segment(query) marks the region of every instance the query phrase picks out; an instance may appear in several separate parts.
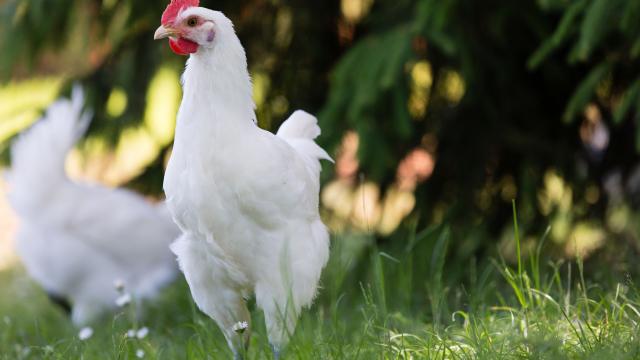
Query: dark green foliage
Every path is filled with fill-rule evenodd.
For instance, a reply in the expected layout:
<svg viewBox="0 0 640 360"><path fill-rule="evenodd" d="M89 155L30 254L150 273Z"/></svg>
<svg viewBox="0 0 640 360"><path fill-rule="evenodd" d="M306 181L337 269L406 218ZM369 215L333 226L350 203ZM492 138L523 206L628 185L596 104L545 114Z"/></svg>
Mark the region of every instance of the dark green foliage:
<svg viewBox="0 0 640 360"><path fill-rule="evenodd" d="M62 0L54 1L9 0L0 5L0 73L0 83L10 80L20 80L36 75L64 74L69 80L80 80L88 93L87 105L95 113L90 132L115 144L122 131L141 122L146 103L146 96L150 80L162 64L178 69L183 68L185 59L170 52L166 42L153 42L153 35L168 0L141 1L127 0ZM261 125L275 128L293 108L302 108L315 112L321 106L328 83L328 73L340 51L335 34L334 22L338 15L337 3L309 4L305 2L223 1L211 1L203 0L200 5L222 11L233 20L239 36L246 47L251 69L265 72L269 75L271 84L266 99L267 106L258 109ZM128 102L124 113L113 119L106 114L106 103L113 88L123 89L127 93ZM288 108L284 114L271 109L271 101L280 96L286 96ZM291 14L288 23L280 30L278 20ZM278 29L292 38L277 42ZM148 188L157 192L160 188L154 185ZM0 148L5 157L6 148ZM159 160L166 156L160 153Z"/></svg>
<svg viewBox="0 0 640 360"><path fill-rule="evenodd" d="M484 224L472 227L490 237L476 234L465 237L456 249L464 258L483 251L510 220L510 197L492 189L506 178L512 178L526 231L541 232L548 226L536 204L545 171L552 167L573 187L575 199L582 197L588 185L595 185L603 195L603 178L615 168L627 177L637 158L640 96L640 3L636 0L553 0L527 1L498 0L480 1L454 0L376 0L364 17L352 23L342 15L339 1L317 2L289 0L203 1L201 5L222 10L235 22L239 36L246 47L252 72L266 74L269 79L264 105L257 108L261 126L274 130L292 109L302 108L319 114L323 131L320 142L333 152L346 130L356 130L360 136L359 158L362 177L381 183L383 190L395 181L397 164L415 147L425 146L425 133L435 138L435 173L416 190L420 229L437 217L433 210L443 211L454 225L484 219ZM22 79L35 74L64 73L71 79L80 79L89 90L89 105L97 115L90 131L114 142L123 129L141 122L149 81L161 63L179 70L185 60L170 53L166 44L150 40L167 1L101 0L6 0L0 7L0 74L5 79ZM600 158L594 160L585 150L578 134L585 107L594 103L611 132L610 146ZM408 105L414 92L412 69L417 62L429 62L431 85L423 94L426 110L415 114ZM114 87L125 89L129 101L125 112L114 120L105 115L105 102ZM156 178L162 165L163 154L135 184L136 188L154 192L161 190ZM581 211L573 219L603 216L607 204L604 195ZM459 74L464 92L452 97L447 87L452 74ZM478 194L486 189L490 195L480 201Z"/></svg>
<svg viewBox="0 0 640 360"><path fill-rule="evenodd" d="M407 74L403 71L406 63L411 54L411 44L412 32L410 27L404 24L383 33L370 36L362 40L351 49L340 62L333 73L332 91L329 96L328 102L321 116L324 121L322 125L329 147L335 147L343 132L348 129L355 129L361 137L359 152L360 160L374 179L379 181L392 174L398 159L393 155L398 152L394 148L395 143L409 140L414 132L407 106L409 89Z"/></svg>
<svg viewBox="0 0 640 360"><path fill-rule="evenodd" d="M395 167L410 148L420 145L424 133L436 133L438 142L436 171L419 193L419 205L426 216L438 201L460 205L452 208L465 221L478 210L494 231L508 221L508 199L492 198L490 204L478 204L476 192L508 175L514 177L521 203L534 204L545 169L556 168L580 195L587 183L602 184L604 174L615 168L627 174L635 159L634 137L629 137L630 132L640 133L634 123L636 103L640 103L638 79L640 74L635 49L639 33L638 18L638 1L562 1L518 2L497 0L485 2L421 0L412 2L377 1L369 17L361 26L363 34L336 66L327 104L322 115L327 145L337 141L337 134L348 128L355 129L361 136L360 160L365 173L384 184L393 181ZM605 125L612 128L610 143L604 162L591 160L580 142L579 129L583 111L588 103L594 103L601 112ZM425 116L413 119L397 108L406 106L410 83L407 64L426 59L431 64L434 84ZM440 76L450 68L460 73L465 83L465 96L457 103L445 102L437 84ZM402 7L403 17L387 16ZM540 218L528 212L527 223ZM424 40L426 50L415 45ZM587 171L577 171L585 163ZM547 225L540 221L538 231Z"/></svg>

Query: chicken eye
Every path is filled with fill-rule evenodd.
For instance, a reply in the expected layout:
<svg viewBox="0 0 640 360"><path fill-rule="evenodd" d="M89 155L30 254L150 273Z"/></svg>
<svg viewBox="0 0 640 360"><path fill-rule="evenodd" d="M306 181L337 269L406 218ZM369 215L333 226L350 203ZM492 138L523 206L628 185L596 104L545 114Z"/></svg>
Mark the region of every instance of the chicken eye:
<svg viewBox="0 0 640 360"><path fill-rule="evenodd" d="M193 17L187 20L187 25L190 27L195 27L198 23L198 22L197 18Z"/></svg>

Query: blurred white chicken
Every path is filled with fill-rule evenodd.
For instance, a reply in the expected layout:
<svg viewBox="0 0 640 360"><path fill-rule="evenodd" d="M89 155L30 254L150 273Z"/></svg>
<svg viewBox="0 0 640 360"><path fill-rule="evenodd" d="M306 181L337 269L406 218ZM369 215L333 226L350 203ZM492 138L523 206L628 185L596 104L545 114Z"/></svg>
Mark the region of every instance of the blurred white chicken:
<svg viewBox="0 0 640 360"><path fill-rule="evenodd" d="M310 305L314 298L322 269L328 260L329 238L326 228L320 219L318 206L320 159L331 160L327 153L313 141L320 133L316 118L302 111L295 111L275 135L256 126L251 84L244 50L229 19L219 12L199 7L197 0L173 0L164 12L161 25L155 33L154 39L169 37L171 49L178 54L191 54L183 76L183 98L178 116L174 147L165 177L164 184L168 205L183 234L172 246L190 287L194 299L200 309L215 320L223 332L236 357L240 357L249 337L251 326L245 298L254 293L257 304L264 312L269 340L276 356L292 334L301 308Z"/></svg>
<svg viewBox="0 0 640 360"><path fill-rule="evenodd" d="M114 306L118 294L114 287L114 281L121 281L127 291L136 298L146 298L155 295L161 286L172 280L177 272L177 264L168 246L179 234L179 230L172 221L164 205L153 206L142 197L130 191L74 182L67 178L64 166L67 153L84 133L90 121L90 114L82 112L83 100L82 90L77 86L73 91L71 100L60 99L48 108L45 116L15 142L12 147L12 167L8 177L10 184L9 199L20 219L16 243L18 253L30 275L54 298L68 299L72 307L72 321L79 326L91 321Z"/></svg>

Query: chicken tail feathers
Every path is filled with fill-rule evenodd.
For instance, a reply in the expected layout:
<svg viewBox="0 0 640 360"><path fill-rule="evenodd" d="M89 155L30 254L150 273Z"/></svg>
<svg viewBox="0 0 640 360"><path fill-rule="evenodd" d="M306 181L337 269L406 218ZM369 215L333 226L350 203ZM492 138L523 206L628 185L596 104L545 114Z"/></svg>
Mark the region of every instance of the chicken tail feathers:
<svg viewBox="0 0 640 360"><path fill-rule="evenodd" d="M67 179L64 166L67 154L77 141L85 132L90 122L91 113L82 109L84 102L84 94L79 85L73 87L71 99L60 99L50 105L43 117L25 133L21 134L11 147L11 169L7 177L11 185L10 200L18 212L37 211L52 194L62 181Z"/></svg>
<svg viewBox="0 0 640 360"><path fill-rule="evenodd" d="M302 155L306 157L316 160L324 159L333 162L333 160L324 149L315 143L314 139L321 135L321 130L317 123L317 119L313 115L301 110L296 110L280 127L276 135L284 139ZM317 166L319 169L319 162Z"/></svg>

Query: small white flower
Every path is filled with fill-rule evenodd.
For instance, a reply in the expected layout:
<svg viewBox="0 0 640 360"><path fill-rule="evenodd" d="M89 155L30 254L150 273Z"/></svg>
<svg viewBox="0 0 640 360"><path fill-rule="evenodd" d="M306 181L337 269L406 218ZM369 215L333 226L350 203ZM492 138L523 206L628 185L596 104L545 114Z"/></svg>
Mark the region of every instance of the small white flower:
<svg viewBox="0 0 640 360"><path fill-rule="evenodd" d="M116 279L113 284L114 288L119 292L122 292L124 289L124 281L120 279Z"/></svg>
<svg viewBox="0 0 640 360"><path fill-rule="evenodd" d="M21 353L23 354L21 354L23 358L27 358L31 353L31 348L27 347L23 347Z"/></svg>
<svg viewBox="0 0 640 360"><path fill-rule="evenodd" d="M90 327L85 327L81 329L78 334L78 338L83 341L89 339L93 334L93 329Z"/></svg>
<svg viewBox="0 0 640 360"><path fill-rule="evenodd" d="M124 293L118 297L115 302L118 307L123 307L127 305L131 302L132 299L130 294L128 293Z"/></svg>
<svg viewBox="0 0 640 360"><path fill-rule="evenodd" d="M136 357L138 358L142 358L144 357L145 353L142 349L138 349L136 352Z"/></svg>
<svg viewBox="0 0 640 360"><path fill-rule="evenodd" d="M127 338L134 338L136 335L136 331L133 329L129 329L126 334Z"/></svg>
<svg viewBox="0 0 640 360"><path fill-rule="evenodd" d="M43 348L43 352L49 354L49 353L53 353L54 349L51 345L47 345Z"/></svg>
<svg viewBox="0 0 640 360"><path fill-rule="evenodd" d="M237 322L237 323L233 325L232 330L240 334L244 333L244 332L248 327L248 323L245 321L240 321L242 322Z"/></svg>
<svg viewBox="0 0 640 360"><path fill-rule="evenodd" d="M138 339L142 339L144 338L148 335L149 331L147 327L142 327L137 331L136 335Z"/></svg>

